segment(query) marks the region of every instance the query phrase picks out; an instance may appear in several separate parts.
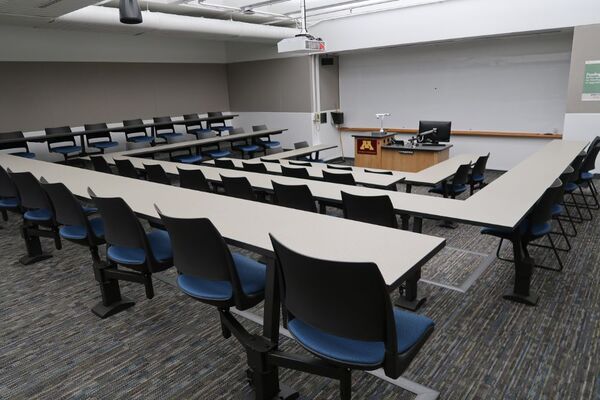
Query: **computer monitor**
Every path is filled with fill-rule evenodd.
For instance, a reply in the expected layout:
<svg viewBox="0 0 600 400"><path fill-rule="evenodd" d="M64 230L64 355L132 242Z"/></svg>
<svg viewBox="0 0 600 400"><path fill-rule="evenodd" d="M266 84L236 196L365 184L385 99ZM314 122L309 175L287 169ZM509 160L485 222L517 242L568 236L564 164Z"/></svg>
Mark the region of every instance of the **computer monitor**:
<svg viewBox="0 0 600 400"><path fill-rule="evenodd" d="M429 131L435 128L437 131L435 134L429 135L428 134L424 141L434 142L432 143L446 142L450 141L451 127L451 121L419 121L419 133Z"/></svg>

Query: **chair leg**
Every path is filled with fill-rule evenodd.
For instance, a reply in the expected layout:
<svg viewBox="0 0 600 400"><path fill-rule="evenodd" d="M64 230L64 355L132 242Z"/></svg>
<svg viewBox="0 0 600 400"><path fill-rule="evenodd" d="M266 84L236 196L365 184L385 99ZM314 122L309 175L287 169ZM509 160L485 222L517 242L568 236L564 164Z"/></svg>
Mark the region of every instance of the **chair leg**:
<svg viewBox="0 0 600 400"><path fill-rule="evenodd" d="M147 273L146 273L144 274L143 275L144 279L144 283L146 296L148 299L152 299L154 296L154 292L151 274Z"/></svg>
<svg viewBox="0 0 600 400"><path fill-rule="evenodd" d="M563 236L567 245L567 247L566 251L570 251L572 248L571 244L565 229L563 225L561 220L557 218L558 223L561 231L561 235Z"/></svg>
<svg viewBox="0 0 600 400"><path fill-rule="evenodd" d="M591 211L591 205L588 203L587 198L583 191L583 189L580 184L579 186L579 190L585 204L584 206L589 216L589 220L591 221L593 219L593 215Z"/></svg>
<svg viewBox="0 0 600 400"><path fill-rule="evenodd" d="M7 210L3 209L1 211L3 221L5 222L8 221L8 215Z"/></svg>
<svg viewBox="0 0 600 400"><path fill-rule="evenodd" d="M565 204L564 208L567 215L567 219L570 223L573 233L571 234L567 234L567 236L572 237L576 237L577 235L577 231L576 227L575 222L567 206ZM560 216L558 218L560 221Z"/></svg>
<svg viewBox="0 0 600 400"><path fill-rule="evenodd" d="M343 400L351 400L351 370L346 370L342 375L342 376L340 380L340 399Z"/></svg>

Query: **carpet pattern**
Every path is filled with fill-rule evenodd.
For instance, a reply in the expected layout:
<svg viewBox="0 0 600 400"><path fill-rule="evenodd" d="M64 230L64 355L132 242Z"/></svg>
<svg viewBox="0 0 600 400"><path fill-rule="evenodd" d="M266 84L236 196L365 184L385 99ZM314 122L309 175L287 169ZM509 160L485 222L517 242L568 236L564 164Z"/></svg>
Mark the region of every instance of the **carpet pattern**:
<svg viewBox="0 0 600 400"><path fill-rule="evenodd" d="M245 357L242 347L233 339L222 339L216 310L189 298L170 285L155 278L155 299L145 300L143 286L121 283L123 294L137 301L134 307L106 320L97 319L89 310L99 299L87 250L68 242L48 260L29 266L19 265L18 258L24 251L17 216L12 216L0 231L0 399L239 399L249 391L244 375ZM600 239L599 213L595 212L595 221L578 224L579 236L573 240L574 249L564 256L565 272L559 273L536 269L531 286L541 297L537 307L528 307L503 300L501 295L512 286L513 270L511 264L498 260L493 262L465 294L423 283L419 291L429 299L420 312L436 321L436 330L405 374L406 378L439 391L441 399L600 399ZM481 259L446 248L425 266L423 275L428 279L460 284ZM496 240L479 234L480 228L462 225L453 231L438 227L436 221L426 221L422 232L447 238L449 246L488 254L495 251ZM335 399L339 396L335 381L284 369L281 381L299 390L303 399ZM354 372L353 391L355 399L413 399L414 395L365 373ZM555 266L553 255L547 249L532 249L538 262ZM282 338L282 349L302 352L299 346L289 339ZM250 330L259 330L259 325L242 320ZM43 238L44 249L50 249L52 242ZM171 269L164 276L174 276Z"/></svg>

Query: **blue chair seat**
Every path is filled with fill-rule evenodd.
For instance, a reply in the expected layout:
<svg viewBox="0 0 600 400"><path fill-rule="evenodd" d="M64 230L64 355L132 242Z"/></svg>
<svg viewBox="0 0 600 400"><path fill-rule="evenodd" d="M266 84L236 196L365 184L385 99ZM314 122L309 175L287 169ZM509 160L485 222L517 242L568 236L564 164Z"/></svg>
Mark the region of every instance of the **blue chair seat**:
<svg viewBox="0 0 600 400"><path fill-rule="evenodd" d="M90 143L89 146L92 147L96 148L103 149L114 147L118 145L118 142L112 141L104 141L102 142L98 142Z"/></svg>
<svg viewBox="0 0 600 400"><path fill-rule="evenodd" d="M281 148L281 143L277 141L267 141L261 140L260 143L260 145L267 149Z"/></svg>
<svg viewBox="0 0 600 400"><path fill-rule="evenodd" d="M570 182L566 184L564 190L565 188L565 192L570 193L571 193L577 189L577 184L573 182Z"/></svg>
<svg viewBox="0 0 600 400"><path fill-rule="evenodd" d="M55 147L50 150L52 152L59 153L64 155L72 153L77 153L82 151L82 147L78 146L58 146L60 147Z"/></svg>
<svg viewBox="0 0 600 400"><path fill-rule="evenodd" d="M70 225L61 227L59 231L60 236L66 239L75 240L81 240L87 238L87 232L85 227L83 226ZM104 238L104 228L102 220L99 218L94 218L89 221L92 230L95 236L99 238Z"/></svg>
<svg viewBox="0 0 600 400"><path fill-rule="evenodd" d="M211 129L197 128L195 129L190 129L188 132L197 136L203 134L212 132L212 130Z"/></svg>
<svg viewBox="0 0 600 400"><path fill-rule="evenodd" d="M31 159L35 158L36 154L31 152L18 152L14 153L11 153L11 155L27 158Z"/></svg>
<svg viewBox="0 0 600 400"><path fill-rule="evenodd" d="M50 209L37 209L36 210L32 210L26 211L23 215L25 219L32 221L48 221L52 219L53 215Z"/></svg>
<svg viewBox="0 0 600 400"><path fill-rule="evenodd" d="M482 175L473 175L471 178L472 181L477 183L482 182L484 181L485 177Z"/></svg>
<svg viewBox="0 0 600 400"><path fill-rule="evenodd" d="M179 155L181 156L177 156L173 157L174 160L178 162L183 163L192 164L200 162L204 159L201 155Z"/></svg>
<svg viewBox="0 0 600 400"><path fill-rule="evenodd" d="M294 319L288 323L288 328L296 340L302 344L306 349L326 359L347 364L369 367L375 367L383 364L385 353L385 344L381 341L368 341L356 340L333 335L316 329L298 319ZM394 316L396 324L398 353L404 353L417 343L422 336L435 324L427 317L394 308Z"/></svg>
<svg viewBox="0 0 600 400"><path fill-rule="evenodd" d="M18 200L16 197L13 197L9 198L4 198L0 199L0 208L16 208L19 204Z"/></svg>
<svg viewBox="0 0 600 400"><path fill-rule="evenodd" d="M145 263L146 259L146 255L144 249L140 248L131 248L119 246L109 246L107 253L108 258L118 263L126 265L141 265ZM172 258L172 252L170 239L167 232L162 230L155 230L147 234L150 247L155 259L160 262L165 261Z"/></svg>
<svg viewBox="0 0 600 400"><path fill-rule="evenodd" d="M211 150L206 153L213 159L218 158L227 157L231 155L231 152L227 150Z"/></svg>
<svg viewBox="0 0 600 400"><path fill-rule="evenodd" d="M530 229L530 234L535 237L541 237L551 232L552 228L550 222L544 222L546 223L537 224L533 225Z"/></svg>
<svg viewBox="0 0 600 400"><path fill-rule="evenodd" d="M233 127L231 126L213 126L215 127L211 127L211 131L212 130L220 132L227 131L232 131L233 129Z"/></svg>
<svg viewBox="0 0 600 400"><path fill-rule="evenodd" d="M136 136L130 137L126 140L129 142L138 143L144 143L153 142L154 140L154 138L149 136L141 135L142 136Z"/></svg>
<svg viewBox="0 0 600 400"><path fill-rule="evenodd" d="M181 290L192 297L207 300L225 301L231 299L233 295L233 291L230 282L204 279L193 275L179 275L177 281ZM255 295L263 292L265 287L266 271L266 266L250 258L237 253L232 253L233 260L241 283L242 289L246 295Z"/></svg>
<svg viewBox="0 0 600 400"><path fill-rule="evenodd" d="M593 179L593 174L590 172L581 172L580 178L583 180L589 180Z"/></svg>
<svg viewBox="0 0 600 400"><path fill-rule="evenodd" d="M260 147L256 145L240 145L242 146L237 146L237 149L243 152L255 152L260 150Z"/></svg>
<svg viewBox="0 0 600 400"><path fill-rule="evenodd" d="M447 190L449 195L457 195L463 193L467 189L466 185L448 185ZM444 188L442 184L438 184L433 188L429 190L430 193L434 193L444 195Z"/></svg>
<svg viewBox="0 0 600 400"><path fill-rule="evenodd" d="M563 214L564 210L564 207L560 204L554 204L551 210L552 216L557 216Z"/></svg>

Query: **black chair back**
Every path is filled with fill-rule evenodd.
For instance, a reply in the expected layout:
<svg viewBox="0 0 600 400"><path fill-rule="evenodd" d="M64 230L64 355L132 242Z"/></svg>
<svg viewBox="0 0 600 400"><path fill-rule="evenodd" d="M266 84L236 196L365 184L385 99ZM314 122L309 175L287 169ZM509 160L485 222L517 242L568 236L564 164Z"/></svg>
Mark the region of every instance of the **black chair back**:
<svg viewBox="0 0 600 400"><path fill-rule="evenodd" d="M180 187L199 191L210 192L211 188L202 171L198 169L183 169L177 168L179 176L180 183Z"/></svg>
<svg viewBox="0 0 600 400"><path fill-rule="evenodd" d="M268 130L267 125L263 124L259 125L253 125L252 127L252 131L254 132Z"/></svg>
<svg viewBox="0 0 600 400"><path fill-rule="evenodd" d="M153 182L167 185L171 185L171 181L162 166L157 164L144 164L144 168L146 172L146 176L147 180Z"/></svg>
<svg viewBox="0 0 600 400"><path fill-rule="evenodd" d="M130 135L138 133L142 133L145 136L147 136L147 132L145 127L140 127L145 124L144 123L142 119L133 119L129 120L124 120L123 123L124 128L123 131L125 134L127 139Z"/></svg>
<svg viewBox="0 0 600 400"><path fill-rule="evenodd" d="M348 193L341 191L342 198L344 217L352 220L379 225L394 228L398 228L397 220L394 208L389 196L361 196Z"/></svg>
<svg viewBox="0 0 600 400"><path fill-rule="evenodd" d="M136 169L130 160L122 159L114 159L114 161L118 171L118 174L124 177L138 179L139 177Z"/></svg>
<svg viewBox="0 0 600 400"><path fill-rule="evenodd" d="M280 160L276 159L272 159L262 158L260 160L263 162L269 163L280 164Z"/></svg>
<svg viewBox="0 0 600 400"><path fill-rule="evenodd" d="M355 186L356 183L352 174L350 173L333 173L323 170L323 176L324 180L328 182L342 184Z"/></svg>
<svg viewBox="0 0 600 400"><path fill-rule="evenodd" d="M86 226L88 222L82 207L70 190L62 183L41 183L41 187L45 190L53 206L56 221L60 224L65 225Z"/></svg>
<svg viewBox="0 0 600 400"><path fill-rule="evenodd" d="M289 161L288 164L290 165L301 166L308 167L312 167L312 165L310 162L296 161Z"/></svg>
<svg viewBox="0 0 600 400"><path fill-rule="evenodd" d="M214 161L214 165L219 168L230 169L236 169L236 167L232 160L226 159L215 159Z"/></svg>
<svg viewBox="0 0 600 400"><path fill-rule="evenodd" d="M338 170L352 171L352 167L350 166L338 166L330 164L327 164L327 168L329 169Z"/></svg>
<svg viewBox="0 0 600 400"><path fill-rule="evenodd" d="M67 126L62 126L64 127L45 128L46 140L50 151L53 147L50 145L58 143L69 143L75 147L76 143L74 137L52 137L54 136L67 133L72 133L71 127Z"/></svg>
<svg viewBox="0 0 600 400"><path fill-rule="evenodd" d="M596 136L592 142L589 147L585 158L583 162L582 161L581 171L588 172L595 169L596 160L599 152L600 152L600 136Z"/></svg>
<svg viewBox="0 0 600 400"><path fill-rule="evenodd" d="M465 185L468 183L469 179L469 174L471 170L471 165L469 164L464 164L459 166L457 170L452 179L452 185L456 186L459 185Z"/></svg>
<svg viewBox="0 0 600 400"><path fill-rule="evenodd" d="M281 286L281 297L290 321L297 318L315 329L334 335L356 340L396 342L395 324L388 322L393 321L393 311L386 285L376 264L370 263L326 261L300 254L288 248L270 234L278 263Z"/></svg>
<svg viewBox="0 0 600 400"><path fill-rule="evenodd" d="M266 167L263 163L251 163L243 162L243 169L250 172L263 173L268 173L268 171Z"/></svg>
<svg viewBox="0 0 600 400"><path fill-rule="evenodd" d="M221 124L221 126L226 126L226 124L225 119L216 119L208 122L208 126L211 127L216 124ZM223 116L223 113L221 112L208 112L207 115L210 118Z"/></svg>
<svg viewBox="0 0 600 400"><path fill-rule="evenodd" d="M488 153L488 154L484 156L480 156L475 163L473 167L471 172L473 177L474 176L483 176L485 172L487 163L490 155L490 153Z"/></svg>
<svg viewBox="0 0 600 400"><path fill-rule="evenodd" d="M89 141L95 139L105 139L112 142L112 137L110 132L106 131L104 132L90 133L86 133L86 140L88 144L93 142ZM108 129L107 124L105 123L97 123L93 124L84 124L84 128L86 131L101 130Z"/></svg>
<svg viewBox="0 0 600 400"><path fill-rule="evenodd" d="M247 296L242 289L239 277L230 251L221 234L208 218L187 219L177 218L164 215L156 208L171 238L174 264L180 274L215 281L227 281L232 285L233 299L222 301L217 300L213 301L203 300L201 301L214 305L228 307L235 305L238 309L245 309L256 304L264 297L262 293L251 296Z"/></svg>
<svg viewBox="0 0 600 400"><path fill-rule="evenodd" d="M20 205L24 210L35 209L45 209L52 210L52 206L45 192L41 186L40 182L36 179L34 175L29 172L9 172L10 177L14 183L17 190Z"/></svg>
<svg viewBox="0 0 600 400"><path fill-rule="evenodd" d="M282 174L285 176L299 178L306 179L310 178L310 176L307 169L302 167L287 167L283 165L281 166Z"/></svg>
<svg viewBox="0 0 600 400"><path fill-rule="evenodd" d="M183 123L186 128L186 130L189 134L191 128L195 129L199 128L202 129L202 123L199 121L195 121L199 119L199 115L197 114L186 114L184 115L183 116L184 121ZM198 128L193 128L196 127Z"/></svg>
<svg viewBox="0 0 600 400"><path fill-rule="evenodd" d="M174 125L171 118L167 116L165 117L155 117L154 116L153 121L156 125L155 126L155 130L156 132L161 131L168 130L171 132L175 132Z"/></svg>
<svg viewBox="0 0 600 400"><path fill-rule="evenodd" d="M571 162L570 166L573 170L571 172L561 175L560 179L565 181L566 183L575 182L579 179L583 164L587 155L586 153L581 153Z"/></svg>
<svg viewBox="0 0 600 400"><path fill-rule="evenodd" d="M552 219L552 209L555 204L559 194L563 191L563 184L561 180L557 179L550 188L546 190L532 211L528 218L530 225L542 224L550 222Z"/></svg>
<svg viewBox="0 0 600 400"><path fill-rule="evenodd" d="M317 212L315 201L309 188L307 185L284 185L276 182L272 182L274 193L275 203L281 206L311 212Z"/></svg>
<svg viewBox="0 0 600 400"><path fill-rule="evenodd" d="M378 171L365 169L364 171L365 173L369 173L385 175L393 175L393 172L391 171Z"/></svg>
<svg viewBox="0 0 600 400"><path fill-rule="evenodd" d="M227 177L221 175L221 179L226 195L242 199L249 200L257 200L256 196L252 189L251 185L246 177Z"/></svg>
<svg viewBox="0 0 600 400"><path fill-rule="evenodd" d="M0 198L13 198L18 197L17 189L13 181L6 170L0 165Z"/></svg>
<svg viewBox="0 0 600 400"><path fill-rule="evenodd" d="M16 143L0 143L0 150L17 149L22 149L29 153L29 148L27 142L20 142ZM13 131L9 132L0 133L0 140L7 139L20 139L24 138L23 131Z"/></svg>
<svg viewBox="0 0 600 400"><path fill-rule="evenodd" d="M92 163L93 167L95 171L100 172L112 174L112 170L106 160L103 156L90 156L90 159Z"/></svg>
<svg viewBox="0 0 600 400"><path fill-rule="evenodd" d="M304 141L302 141L300 142L294 143L294 147L295 149L299 149L309 147L309 146L308 142Z"/></svg>

